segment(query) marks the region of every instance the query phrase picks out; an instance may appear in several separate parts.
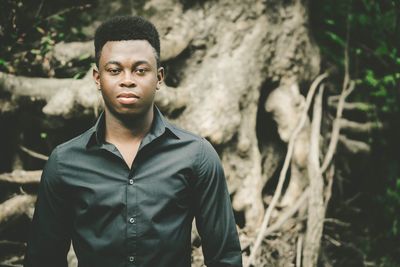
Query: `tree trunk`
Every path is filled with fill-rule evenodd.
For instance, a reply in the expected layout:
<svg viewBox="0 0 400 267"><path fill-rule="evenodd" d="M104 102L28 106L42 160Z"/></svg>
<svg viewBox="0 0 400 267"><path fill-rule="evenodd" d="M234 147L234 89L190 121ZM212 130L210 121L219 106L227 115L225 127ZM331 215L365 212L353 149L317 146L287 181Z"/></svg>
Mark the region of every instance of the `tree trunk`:
<svg viewBox="0 0 400 267"><path fill-rule="evenodd" d="M267 183L275 179L283 160L287 143L298 121L304 105L304 90L299 86L310 84L320 71L320 59L319 50L312 40L308 27L307 1L248 0L240 1L236 0L202 1L152 0L141 6L131 1L100 2L97 12L104 15L108 12L139 14L145 16L155 23L159 30L161 38L162 62L167 71L166 85L160 90L156 100L157 105L175 123L208 139L216 148L222 160L235 210L238 214L243 214L241 237L243 249L247 247L258 230L274 183ZM94 117L101 106L100 96L91 80L89 71L87 77L79 80L69 79L20 77L0 72L0 90L10 96L4 100L16 109L2 109L2 115L15 114L29 104L43 107L40 116L48 118L79 118L83 115ZM307 168L310 140L310 125L309 120L302 129L296 142L290 169L290 179L287 187L279 208L291 207L300 197L308 183ZM271 257L270 252L296 251L296 234L303 229L297 227L294 231L282 232L282 238L273 241L265 240L263 250L267 254L260 254L262 266L288 266L294 261L295 253L289 253L284 260ZM84 54L93 55L91 43L61 43L47 57L52 64L65 64ZM276 220L279 215L278 209L273 216ZM134 9L121 9L127 5ZM47 127L58 128L56 124Z"/></svg>

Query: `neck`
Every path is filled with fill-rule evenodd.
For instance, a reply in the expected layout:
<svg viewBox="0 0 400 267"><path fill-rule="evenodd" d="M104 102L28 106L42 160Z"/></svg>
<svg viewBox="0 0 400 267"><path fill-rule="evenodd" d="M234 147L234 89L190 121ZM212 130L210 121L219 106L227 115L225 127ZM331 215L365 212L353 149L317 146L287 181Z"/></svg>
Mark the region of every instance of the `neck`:
<svg viewBox="0 0 400 267"><path fill-rule="evenodd" d="M108 110L106 108L105 115L105 141L113 143L123 143L136 140L141 140L150 130L153 120L154 114L153 107L143 116L131 117L127 117L117 116Z"/></svg>

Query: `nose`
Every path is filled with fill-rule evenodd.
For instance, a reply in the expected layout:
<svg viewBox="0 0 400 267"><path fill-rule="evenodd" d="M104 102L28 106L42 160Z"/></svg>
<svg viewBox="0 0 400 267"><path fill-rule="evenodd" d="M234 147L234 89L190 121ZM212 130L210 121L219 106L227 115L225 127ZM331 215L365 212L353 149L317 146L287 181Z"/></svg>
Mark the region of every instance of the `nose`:
<svg viewBox="0 0 400 267"><path fill-rule="evenodd" d="M134 78L134 74L132 72L126 71L128 72L124 72L124 74L120 83L120 86L123 87L132 87L136 86L136 82Z"/></svg>

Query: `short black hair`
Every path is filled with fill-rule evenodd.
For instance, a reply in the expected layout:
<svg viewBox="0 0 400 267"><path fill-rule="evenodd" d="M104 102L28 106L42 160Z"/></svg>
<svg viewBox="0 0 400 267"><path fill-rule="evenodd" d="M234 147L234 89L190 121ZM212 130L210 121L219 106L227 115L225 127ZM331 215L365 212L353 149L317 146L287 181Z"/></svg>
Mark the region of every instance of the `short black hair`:
<svg viewBox="0 0 400 267"><path fill-rule="evenodd" d="M109 19L103 22L97 29L95 33L94 43L95 49L95 55L96 65L99 66L99 61L102 49L106 42L111 41L134 40L147 40L156 52L156 56L157 66L159 66L160 54L160 43L159 36L158 32L156 28L152 23L145 19L141 17L135 16L117 16Z"/></svg>

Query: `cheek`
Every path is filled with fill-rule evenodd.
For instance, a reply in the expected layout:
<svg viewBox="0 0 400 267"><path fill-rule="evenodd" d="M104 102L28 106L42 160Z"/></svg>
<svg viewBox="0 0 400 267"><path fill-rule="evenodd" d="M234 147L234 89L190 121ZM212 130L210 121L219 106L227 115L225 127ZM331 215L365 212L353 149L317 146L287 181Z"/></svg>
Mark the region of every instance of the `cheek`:
<svg viewBox="0 0 400 267"><path fill-rule="evenodd" d="M106 78L102 77L104 78L100 78L100 83L104 85L110 85L116 82L114 81L115 79Z"/></svg>

